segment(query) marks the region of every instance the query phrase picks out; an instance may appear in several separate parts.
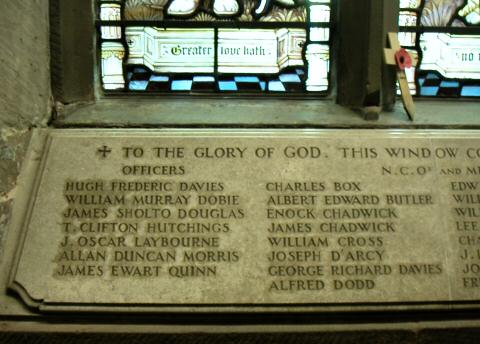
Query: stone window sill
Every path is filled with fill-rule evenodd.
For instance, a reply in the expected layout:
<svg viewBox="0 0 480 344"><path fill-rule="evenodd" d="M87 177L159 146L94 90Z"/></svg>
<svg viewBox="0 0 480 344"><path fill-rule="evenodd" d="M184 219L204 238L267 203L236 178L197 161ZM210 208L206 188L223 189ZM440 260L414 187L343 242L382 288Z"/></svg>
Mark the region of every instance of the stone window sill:
<svg viewBox="0 0 480 344"><path fill-rule="evenodd" d="M52 124L57 127L223 127L227 128L238 127L265 128L287 127L298 128L454 128L480 128L480 101L466 100L416 100L417 111L415 121L409 120L399 101L392 112L382 112L378 121L366 121L360 110L354 110L336 104L330 100L247 99L164 98L160 100L149 98L110 98L91 103L67 105Z"/></svg>

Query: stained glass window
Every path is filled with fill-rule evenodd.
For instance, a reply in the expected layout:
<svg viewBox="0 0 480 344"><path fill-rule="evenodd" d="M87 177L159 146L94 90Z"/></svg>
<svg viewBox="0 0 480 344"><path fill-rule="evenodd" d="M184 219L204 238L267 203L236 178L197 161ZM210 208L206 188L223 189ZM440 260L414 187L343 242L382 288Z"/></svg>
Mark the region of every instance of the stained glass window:
<svg viewBox="0 0 480 344"><path fill-rule="evenodd" d="M431 97L480 97L480 0L400 0L401 9L399 19L400 31L399 38L402 45L409 50L417 53L419 57L419 63L416 68L408 69L407 76L412 92L417 95Z"/></svg>
<svg viewBox="0 0 480 344"><path fill-rule="evenodd" d="M204 92L215 93L305 94L326 95L329 89L331 0L110 0L99 2L99 16L98 20L101 54L101 76L103 88L106 92L124 92L191 93Z"/></svg>

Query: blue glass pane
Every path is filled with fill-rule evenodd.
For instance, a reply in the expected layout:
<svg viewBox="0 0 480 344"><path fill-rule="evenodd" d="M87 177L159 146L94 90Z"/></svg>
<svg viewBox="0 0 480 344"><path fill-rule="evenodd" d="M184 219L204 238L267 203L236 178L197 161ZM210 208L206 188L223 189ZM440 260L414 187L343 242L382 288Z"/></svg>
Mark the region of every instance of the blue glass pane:
<svg viewBox="0 0 480 344"><path fill-rule="evenodd" d="M464 86L462 89L461 95L464 96L480 97L480 85L478 86Z"/></svg>
<svg viewBox="0 0 480 344"><path fill-rule="evenodd" d="M171 87L172 91L190 91L192 86L192 80L173 80L172 83Z"/></svg>
<svg viewBox="0 0 480 344"><path fill-rule="evenodd" d="M169 81L169 77L167 76L161 76L153 75L150 77L150 81L161 82L167 82Z"/></svg>
<svg viewBox="0 0 480 344"><path fill-rule="evenodd" d="M131 81L129 84L129 89L132 90L139 90L143 91L147 89L148 83L148 81L145 81L141 80L139 81Z"/></svg>
<svg viewBox="0 0 480 344"><path fill-rule="evenodd" d="M285 92L285 88L283 84L279 81L271 81L268 85L269 92L270 91Z"/></svg>
<svg viewBox="0 0 480 344"><path fill-rule="evenodd" d="M219 89L222 91L237 91L238 89L236 83L233 81L219 81Z"/></svg>
<svg viewBox="0 0 480 344"><path fill-rule="evenodd" d="M442 81L440 85L440 87L459 87L460 85L460 83L456 81Z"/></svg>
<svg viewBox="0 0 480 344"><path fill-rule="evenodd" d="M300 83L301 81L300 77L296 74L281 74L279 77L280 81L285 82L293 82Z"/></svg>
<svg viewBox="0 0 480 344"><path fill-rule="evenodd" d="M439 88L440 87L422 87L421 90L421 95L424 96L436 96L438 92Z"/></svg>
<svg viewBox="0 0 480 344"><path fill-rule="evenodd" d="M260 81L258 77L254 76L237 76L234 78L236 82L253 83L257 83Z"/></svg>
<svg viewBox="0 0 480 344"><path fill-rule="evenodd" d="M215 78L212 76L194 76L193 81L196 82L215 82Z"/></svg>

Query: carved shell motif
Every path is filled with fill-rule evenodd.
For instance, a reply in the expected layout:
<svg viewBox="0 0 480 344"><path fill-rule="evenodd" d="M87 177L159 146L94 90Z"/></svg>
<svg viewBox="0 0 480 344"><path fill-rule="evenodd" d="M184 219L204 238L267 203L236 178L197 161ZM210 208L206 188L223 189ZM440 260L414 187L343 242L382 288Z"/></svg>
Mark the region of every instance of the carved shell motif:
<svg viewBox="0 0 480 344"><path fill-rule="evenodd" d="M164 19L164 10L170 0L125 0L125 18L128 20L160 20ZM293 8L296 4L295 0L273 0L274 3L282 6L274 5L269 13L261 17L260 21L281 21L302 22L306 22L306 10L304 6ZM238 18L239 21L254 21L253 14L261 0L240 0L243 4L243 12ZM199 12L194 17L187 20L200 21L211 21L226 20L230 18L219 18L203 12ZM206 3L207 0L200 0ZM210 8L209 4L205 7ZM289 7L285 8L281 5Z"/></svg>
<svg viewBox="0 0 480 344"><path fill-rule="evenodd" d="M297 8L289 9L274 6L270 13L260 18L260 21L271 22L306 22L307 15L305 7L301 7Z"/></svg>
<svg viewBox="0 0 480 344"><path fill-rule="evenodd" d="M440 27L447 26L455 15L459 8L464 5L465 0L426 0L424 8L422 14L421 24L425 26L438 26ZM465 26L462 22L458 20L454 20L451 26Z"/></svg>
<svg viewBox="0 0 480 344"><path fill-rule="evenodd" d="M163 20L163 7L167 4L168 0L126 0L125 5L125 16L127 20Z"/></svg>

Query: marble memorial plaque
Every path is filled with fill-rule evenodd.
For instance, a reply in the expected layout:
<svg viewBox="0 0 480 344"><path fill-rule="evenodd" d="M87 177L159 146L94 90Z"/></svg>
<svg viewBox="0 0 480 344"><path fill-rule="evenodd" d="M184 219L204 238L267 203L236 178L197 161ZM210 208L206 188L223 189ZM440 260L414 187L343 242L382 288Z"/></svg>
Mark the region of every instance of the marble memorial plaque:
<svg viewBox="0 0 480 344"><path fill-rule="evenodd" d="M474 304L480 299L480 135L473 131L216 130L51 130L36 132L24 175L24 192L30 198L9 286L28 304L43 310L104 310L155 311L183 309L196 310L281 311L341 309L419 305L450 307L467 303Z"/></svg>

